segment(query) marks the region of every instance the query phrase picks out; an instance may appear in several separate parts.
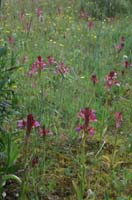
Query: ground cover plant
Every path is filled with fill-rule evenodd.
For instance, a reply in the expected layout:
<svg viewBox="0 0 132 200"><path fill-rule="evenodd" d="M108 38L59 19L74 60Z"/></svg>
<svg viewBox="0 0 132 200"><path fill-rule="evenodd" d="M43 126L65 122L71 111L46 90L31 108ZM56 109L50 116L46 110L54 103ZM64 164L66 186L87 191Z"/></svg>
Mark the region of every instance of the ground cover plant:
<svg viewBox="0 0 132 200"><path fill-rule="evenodd" d="M1 122L0 131L0 199L12 200L16 199L25 200L88 200L132 200L132 194L132 102L132 43L131 14L132 8L131 1L127 0L117 1L109 0L95 1L81 1L77 0L65 1L56 0L52 1L48 0L28 0L10 0L0 1L0 118Z"/></svg>

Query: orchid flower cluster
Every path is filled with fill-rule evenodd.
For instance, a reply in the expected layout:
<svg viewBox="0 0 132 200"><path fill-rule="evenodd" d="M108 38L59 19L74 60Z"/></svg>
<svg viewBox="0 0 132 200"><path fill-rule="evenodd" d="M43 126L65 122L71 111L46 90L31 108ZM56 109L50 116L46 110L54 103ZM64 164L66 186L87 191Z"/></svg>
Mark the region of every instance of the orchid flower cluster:
<svg viewBox="0 0 132 200"><path fill-rule="evenodd" d="M127 55L124 55L123 57L124 61L124 65L125 69L129 69L127 68L132 67L132 63L130 63Z"/></svg>
<svg viewBox="0 0 132 200"><path fill-rule="evenodd" d="M92 20L90 19L88 19L88 24L87 24L90 31L93 27L94 25L94 24Z"/></svg>
<svg viewBox="0 0 132 200"><path fill-rule="evenodd" d="M36 13L37 17L42 17L43 11L41 7L40 7L36 9Z"/></svg>
<svg viewBox="0 0 132 200"><path fill-rule="evenodd" d="M61 62L61 64L60 62L56 68L56 73L59 74L64 75L69 73L69 67L65 66L64 62Z"/></svg>
<svg viewBox="0 0 132 200"><path fill-rule="evenodd" d="M121 124L123 120L123 116L121 112L116 112L115 115L116 124L116 128L120 128L121 126Z"/></svg>
<svg viewBox="0 0 132 200"><path fill-rule="evenodd" d="M57 63L57 62L54 57L50 56L47 57L48 61L47 62L43 60L44 59L40 56L38 56L36 60L32 65L30 71L29 69L28 75L31 76L38 73L42 73L40 72L46 69L46 67L51 66L55 66L55 73L58 74L63 75L68 74L70 70L69 67L65 66L64 62Z"/></svg>
<svg viewBox="0 0 132 200"><path fill-rule="evenodd" d="M111 88L113 85L120 86L120 83L117 79L117 73L113 71L112 71L106 76L105 81L106 79L106 88L108 92L109 92Z"/></svg>
<svg viewBox="0 0 132 200"><path fill-rule="evenodd" d="M18 120L17 127L18 128L27 130L26 131L26 143L29 143L30 135L33 128L39 128L39 135L44 137L44 136L48 135L52 135L52 132L48 129L45 128L45 126L40 127L40 123L36 120L35 120L33 115L32 114L28 114L27 117L27 119L26 120L22 119L24 120Z"/></svg>
<svg viewBox="0 0 132 200"><path fill-rule="evenodd" d="M40 18L41 16L42 18L43 13L43 9L40 7L39 7L35 9L36 15L36 16ZM19 13L19 21L22 22L23 22L26 15L27 14L23 11ZM35 14L35 13L34 12L34 14Z"/></svg>
<svg viewBox="0 0 132 200"><path fill-rule="evenodd" d="M120 83L117 78L117 73L114 71L110 71L108 75L105 77L106 85L106 90L109 92L112 86L117 85L115 86L120 86ZM93 83L93 85L97 84L99 81L97 78L96 74L93 74L90 79L91 79L91 80Z"/></svg>
<svg viewBox="0 0 132 200"><path fill-rule="evenodd" d="M48 64L44 61L43 60L41 56L38 56L37 59L33 64L31 68L28 73L29 76L31 76L39 72L39 73L46 68L46 64Z"/></svg>
<svg viewBox="0 0 132 200"><path fill-rule="evenodd" d="M125 62L124 60L124 65L127 70L129 67L132 67L132 64L128 62L130 61L127 60Z"/></svg>
<svg viewBox="0 0 132 200"><path fill-rule="evenodd" d="M123 35L120 39L120 43L116 46L116 48L119 54L121 52L125 45L125 37Z"/></svg>
<svg viewBox="0 0 132 200"><path fill-rule="evenodd" d="M91 80L93 83L93 85L97 84L99 82L97 78L96 74L94 74L91 76Z"/></svg>
<svg viewBox="0 0 132 200"><path fill-rule="evenodd" d="M94 122L98 122L97 121L95 112L96 111L88 108L84 108L83 110L82 108L78 114L78 118L83 120L83 124L78 124L77 128L76 126L76 130L77 132L84 131L86 133L88 133L92 136L94 136L96 129L93 127L92 127L90 123Z"/></svg>
<svg viewBox="0 0 132 200"><path fill-rule="evenodd" d="M89 15L88 14L85 10L84 12L84 9L81 9L79 15L80 18L83 19L87 19Z"/></svg>

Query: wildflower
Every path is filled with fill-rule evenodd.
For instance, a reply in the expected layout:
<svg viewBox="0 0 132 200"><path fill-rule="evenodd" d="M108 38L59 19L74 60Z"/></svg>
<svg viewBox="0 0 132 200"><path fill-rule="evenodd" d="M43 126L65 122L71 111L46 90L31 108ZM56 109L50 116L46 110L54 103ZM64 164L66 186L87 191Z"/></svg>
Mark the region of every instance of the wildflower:
<svg viewBox="0 0 132 200"><path fill-rule="evenodd" d="M85 109L81 109L79 113L78 112L78 117L84 119L86 123L87 120L89 123L89 121L92 122L96 122L97 121L96 117L95 110L87 108L83 108Z"/></svg>
<svg viewBox="0 0 132 200"><path fill-rule="evenodd" d="M15 44L15 39L11 36L9 36L8 39L8 43L12 45Z"/></svg>
<svg viewBox="0 0 132 200"><path fill-rule="evenodd" d="M97 38L96 34L95 36L94 34L93 39L96 40Z"/></svg>
<svg viewBox="0 0 132 200"><path fill-rule="evenodd" d="M33 64L31 68L28 73L31 77L32 75L38 73L39 71L39 73L43 70L44 70L47 64L45 61L44 62L41 56L38 56L37 59Z"/></svg>
<svg viewBox="0 0 132 200"><path fill-rule="evenodd" d="M26 127L27 123L25 120L19 120L17 123L17 127L21 129L24 129Z"/></svg>
<svg viewBox="0 0 132 200"><path fill-rule="evenodd" d="M130 64L129 63L127 59L125 62L124 60L124 65L126 69L128 68Z"/></svg>
<svg viewBox="0 0 132 200"><path fill-rule="evenodd" d="M127 69L132 66L131 62L130 64L128 60L129 59L125 59L124 63L124 67Z"/></svg>
<svg viewBox="0 0 132 200"><path fill-rule="evenodd" d="M123 55L123 58L124 60L128 60L128 56L127 55Z"/></svg>
<svg viewBox="0 0 132 200"><path fill-rule="evenodd" d="M96 129L95 128L90 126L91 127L87 126L89 127L84 127L84 125L79 125L76 127L76 131L79 132L82 130L85 130L83 131L88 132L91 136L95 136L94 135L96 131Z"/></svg>
<svg viewBox="0 0 132 200"><path fill-rule="evenodd" d="M87 24L90 31L93 27L93 25L94 25L92 20L88 20L88 24Z"/></svg>
<svg viewBox="0 0 132 200"><path fill-rule="evenodd" d="M127 70L130 65L130 64L127 59L125 62L124 60L124 65Z"/></svg>
<svg viewBox="0 0 132 200"><path fill-rule="evenodd" d="M26 53L23 58L23 63L26 63L28 60L28 55Z"/></svg>
<svg viewBox="0 0 132 200"><path fill-rule="evenodd" d="M16 85L12 85L12 89L17 89L17 86Z"/></svg>
<svg viewBox="0 0 132 200"><path fill-rule="evenodd" d="M106 80L112 80L117 78L117 73L113 71L112 71L106 76Z"/></svg>
<svg viewBox="0 0 132 200"><path fill-rule="evenodd" d="M124 47L125 45L125 37L123 35L120 40L119 46L118 44L116 47L116 48L118 51L119 54L120 52Z"/></svg>
<svg viewBox="0 0 132 200"><path fill-rule="evenodd" d="M43 136L49 135L53 135L53 134L50 130L45 128L45 126L43 126L43 127L39 129L39 135L45 137Z"/></svg>
<svg viewBox="0 0 132 200"><path fill-rule="evenodd" d="M80 18L82 19L86 19L88 16L87 12L85 12L82 8L80 11Z"/></svg>
<svg viewBox="0 0 132 200"><path fill-rule="evenodd" d="M94 73L91 77L91 81L92 81L94 85L99 82L98 81L98 80L95 74Z"/></svg>
<svg viewBox="0 0 132 200"><path fill-rule="evenodd" d="M19 19L21 23L24 19L25 15L25 14L26 13L22 12L19 14Z"/></svg>
<svg viewBox="0 0 132 200"><path fill-rule="evenodd" d="M123 120L123 116L121 112L116 112L115 115L116 124L116 128L120 128L121 124Z"/></svg>
<svg viewBox="0 0 132 200"><path fill-rule="evenodd" d="M89 132L91 136L94 136L96 129L93 127L89 127L88 129L88 133Z"/></svg>
<svg viewBox="0 0 132 200"><path fill-rule="evenodd" d="M110 90L113 85L120 86L120 83L117 79L117 73L113 71L111 71L106 77L106 87L107 91L111 91Z"/></svg>
<svg viewBox="0 0 132 200"><path fill-rule="evenodd" d="M18 69L21 73L23 71L23 67L19 67Z"/></svg>
<svg viewBox="0 0 132 200"><path fill-rule="evenodd" d="M78 125L75 130L78 132L80 132L83 128L83 126L78 124Z"/></svg>
<svg viewBox="0 0 132 200"><path fill-rule="evenodd" d="M63 75L68 74L70 70L69 71L69 67L65 66L64 63L65 62L61 62L57 67L56 69L56 73L59 74Z"/></svg>
<svg viewBox="0 0 132 200"><path fill-rule="evenodd" d="M32 167L37 167L35 166L39 164L39 157L38 156L34 156L32 160Z"/></svg>
<svg viewBox="0 0 132 200"><path fill-rule="evenodd" d="M40 125L40 123L34 119L33 115L32 114L28 114L27 117L27 119L25 120L19 120L17 124L17 127L22 129L26 129L26 143L28 143L30 135L32 128L37 127L41 126Z"/></svg>
<svg viewBox="0 0 132 200"><path fill-rule="evenodd" d="M92 137L95 133L96 129L90 125L91 122L95 122L97 121L96 117L95 110L90 109L88 108L84 108L83 110L82 108L78 114L78 118L84 119L83 120L83 124L78 124L76 128L76 131L79 132L83 130L84 132L89 133Z"/></svg>
<svg viewBox="0 0 132 200"><path fill-rule="evenodd" d="M59 44L60 47L63 47L65 45L63 44Z"/></svg>
<svg viewBox="0 0 132 200"><path fill-rule="evenodd" d="M27 34L30 30L31 26L31 22L27 22L25 26L25 31Z"/></svg>
<svg viewBox="0 0 132 200"><path fill-rule="evenodd" d="M36 9L36 11L37 17L41 17L43 12L42 10L43 9L39 7L39 8Z"/></svg>
<svg viewBox="0 0 132 200"><path fill-rule="evenodd" d="M27 134L30 134L32 128L35 127L39 127L40 126L39 122L34 120L34 118L32 114L29 114L27 117Z"/></svg>
<svg viewBox="0 0 132 200"><path fill-rule="evenodd" d="M127 55L123 55L124 63L123 63L125 68L127 69L132 66L131 62L130 64L129 61L128 56Z"/></svg>
<svg viewBox="0 0 132 200"><path fill-rule="evenodd" d="M2 196L4 198L6 198L7 194L5 191L3 191Z"/></svg>
<svg viewBox="0 0 132 200"><path fill-rule="evenodd" d="M48 58L48 65L52 65L57 63L54 57L50 56L46 57Z"/></svg>

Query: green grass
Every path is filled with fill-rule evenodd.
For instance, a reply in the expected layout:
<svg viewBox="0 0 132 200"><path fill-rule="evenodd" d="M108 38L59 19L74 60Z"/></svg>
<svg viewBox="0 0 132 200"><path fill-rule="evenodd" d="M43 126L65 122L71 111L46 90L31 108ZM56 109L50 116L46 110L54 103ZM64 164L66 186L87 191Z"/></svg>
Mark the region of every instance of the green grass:
<svg viewBox="0 0 132 200"><path fill-rule="evenodd" d="M132 42L131 15L125 15L121 14L114 17L113 21L106 17L97 18L93 17L89 19L93 21L93 26L90 31L88 28L88 18L84 19L80 18L80 13L81 6L80 1L51 1L47 0L43 1L12 1L3 1L0 11L0 46L3 47L7 42L8 46L8 51L5 58L10 69L10 57L15 60L12 66L19 68L12 74L13 83L9 86L14 92L15 96L14 105L15 109L9 117L5 118L2 126L4 132L0 138L0 151L3 156L0 162L0 176L2 181L0 183L0 200L5 193L6 199L37 200L41 199L78 200L88 199L93 200L131 200L132 166L131 160L132 140L131 131L132 133L132 91L131 87L132 81L132 66L125 70L123 56L127 55L131 64L132 62ZM80 109L87 107L96 110L97 122L92 124L96 129L95 137L90 137L89 133L78 133L75 131L78 121L77 115ZM39 74L35 74L31 77L28 76L28 72L38 56L42 56L43 60L46 61L48 56L54 57L58 63L63 62L69 67L70 72L64 76L55 73L55 66L50 66ZM29 113L33 114L34 118L51 130L53 135L44 137L40 137L37 128L32 129L29 144L25 145L25 130L17 129L17 121L21 119L25 119ZM121 83L120 87L112 86L109 93L106 89L106 82L105 78L111 71L116 71L118 75L118 79ZM123 120L120 128L116 129L115 112L122 112L123 116ZM122 36L126 38L125 46L120 52L115 48L120 42ZM99 82L94 86L91 80L92 74L96 74ZM43 16L39 18L36 14L36 8L41 7L43 11ZM8 37L13 36L15 44L8 44ZM30 30L26 33L25 28L26 23L30 23ZM24 17L23 21L19 21L19 14L24 12ZM28 55L28 60L23 63L23 56ZM125 71L124 75L121 74L124 69Z"/></svg>

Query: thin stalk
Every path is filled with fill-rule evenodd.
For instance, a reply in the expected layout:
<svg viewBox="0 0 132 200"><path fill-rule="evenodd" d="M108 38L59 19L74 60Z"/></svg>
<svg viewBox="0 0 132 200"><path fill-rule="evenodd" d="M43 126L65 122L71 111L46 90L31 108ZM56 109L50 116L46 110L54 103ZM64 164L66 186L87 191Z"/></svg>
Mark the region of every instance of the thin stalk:
<svg viewBox="0 0 132 200"><path fill-rule="evenodd" d="M84 193L85 195L86 183L86 153L85 149L86 145L86 138L83 132L82 140L82 144L80 158L80 177L79 175L80 181L80 193L81 199L79 199L79 200L83 199Z"/></svg>

